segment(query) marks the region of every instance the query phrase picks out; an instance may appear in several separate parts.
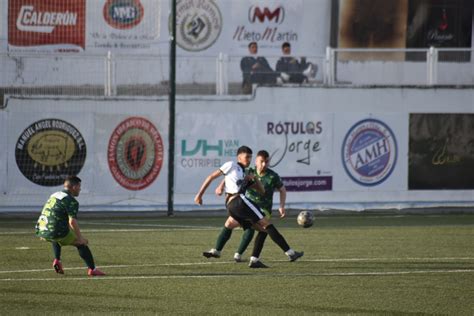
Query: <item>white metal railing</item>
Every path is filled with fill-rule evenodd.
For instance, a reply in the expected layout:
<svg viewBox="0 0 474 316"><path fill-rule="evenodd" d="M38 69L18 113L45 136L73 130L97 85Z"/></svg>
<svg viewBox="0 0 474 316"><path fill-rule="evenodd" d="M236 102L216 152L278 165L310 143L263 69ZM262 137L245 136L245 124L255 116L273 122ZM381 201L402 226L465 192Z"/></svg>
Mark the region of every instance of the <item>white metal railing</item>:
<svg viewBox="0 0 474 316"><path fill-rule="evenodd" d="M340 84L365 85L461 85L474 85L474 48L439 48L431 47L427 49L366 49L332 48L328 47L326 51L324 79L324 83L330 85ZM378 73L383 73L383 78L374 76ZM440 77L440 70L443 66L443 78ZM444 58L439 58L442 53Z"/></svg>
<svg viewBox="0 0 474 316"><path fill-rule="evenodd" d="M55 94L84 94L91 93L108 96L116 96L119 87L128 86L137 94L142 93L144 88L152 90L159 86L164 88L160 92L166 92L169 69L168 56L158 55L128 55L109 52L105 54L48 54L28 53L0 54L0 88L21 91L29 89L34 93ZM474 85L474 49L450 48L408 49L363 49L333 48L327 47L325 55L309 56L308 60L319 67L318 79L308 84L337 85L441 85ZM188 57L177 57L177 84L188 88L192 94L208 94L225 95L239 92L242 76L240 68L240 61L243 56L238 56L221 53L216 57L208 56ZM273 66L280 56L266 56ZM149 95L157 92L148 90ZM233 84L234 92L229 88ZM136 86L145 87L137 90Z"/></svg>

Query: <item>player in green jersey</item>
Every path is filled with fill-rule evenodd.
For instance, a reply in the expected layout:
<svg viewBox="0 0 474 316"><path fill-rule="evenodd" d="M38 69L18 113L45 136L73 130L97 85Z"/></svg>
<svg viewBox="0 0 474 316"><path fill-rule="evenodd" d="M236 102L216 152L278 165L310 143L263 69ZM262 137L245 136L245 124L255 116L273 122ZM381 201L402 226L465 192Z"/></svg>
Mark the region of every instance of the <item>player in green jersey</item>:
<svg viewBox="0 0 474 316"><path fill-rule="evenodd" d="M257 153L255 161L255 168L250 168L249 172L254 174L260 180L264 187L265 191L263 195L251 188L246 193L247 197L258 205L265 214L268 219L270 219L272 214L273 196L275 190L279 191L279 208L280 218L285 217L286 213L285 209L286 195L286 190L280 177L276 172L268 168L270 161L269 152L262 150ZM246 229L244 233L237 251L234 256L234 260L237 262L242 262L242 253L246 250L254 235L254 229ZM262 232L262 236L259 238L263 238L261 247L263 247L263 242L268 234Z"/></svg>
<svg viewBox="0 0 474 316"><path fill-rule="evenodd" d="M64 183L64 190L52 194L44 206L36 225L36 235L46 241L51 242L55 258L53 262L53 267L58 274L65 274L61 262L61 246L73 246L77 247L79 254L88 267L88 276L100 276L106 274L96 268L92 254L88 246L88 240L82 236L77 219L77 215L79 208L79 204L75 197L79 196L81 189L81 179L76 176L69 176Z"/></svg>
<svg viewBox="0 0 474 316"><path fill-rule="evenodd" d="M255 168L249 168L247 172L255 175L260 181L264 187L265 191L263 195L252 188L250 188L246 191L246 195L250 200L258 205L265 214L265 215L269 220L271 217L273 202L273 195L275 191L279 191L280 198L279 201L279 212L282 219L286 214L285 208L286 198L286 190L279 175L271 169L267 168L270 162L269 152L262 150L257 153L255 161ZM242 255L250 243L254 235L255 231L253 228L245 228L241 241L237 251L234 256L234 260L237 262L242 262ZM267 236L267 232L258 232L254 248L250 261L258 261L261 252L263 248L264 242ZM224 188L224 181L222 181L214 192L218 195L222 195Z"/></svg>

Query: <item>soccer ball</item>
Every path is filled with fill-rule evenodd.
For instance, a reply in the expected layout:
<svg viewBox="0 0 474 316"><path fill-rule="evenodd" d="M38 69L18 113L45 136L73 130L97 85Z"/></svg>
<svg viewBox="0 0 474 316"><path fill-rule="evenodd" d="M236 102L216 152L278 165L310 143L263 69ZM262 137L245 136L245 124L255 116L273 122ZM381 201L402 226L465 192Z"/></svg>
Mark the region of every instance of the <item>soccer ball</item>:
<svg viewBox="0 0 474 316"><path fill-rule="evenodd" d="M314 221L314 216L312 212L313 211L306 210L300 212L297 217L297 221L298 225L302 226L303 228L307 228L312 226Z"/></svg>

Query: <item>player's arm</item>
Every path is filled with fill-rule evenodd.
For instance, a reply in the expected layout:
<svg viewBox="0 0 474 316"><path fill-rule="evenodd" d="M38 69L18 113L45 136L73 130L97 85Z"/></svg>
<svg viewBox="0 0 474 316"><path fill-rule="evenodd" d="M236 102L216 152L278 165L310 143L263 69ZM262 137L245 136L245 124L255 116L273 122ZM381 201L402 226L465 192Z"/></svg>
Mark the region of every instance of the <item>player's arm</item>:
<svg viewBox="0 0 474 316"><path fill-rule="evenodd" d="M219 196L221 196L223 194L224 190L225 183L225 179L223 179L219 184L215 190L215 194Z"/></svg>
<svg viewBox="0 0 474 316"><path fill-rule="evenodd" d="M202 205L202 197L211 182L223 174L221 170L219 169L217 169L217 170L211 173L204 181L199 191L195 197L194 200L196 204L201 205Z"/></svg>
<svg viewBox="0 0 474 316"><path fill-rule="evenodd" d="M86 245L88 244L88 240L83 237L80 230L79 225L76 218L70 217L69 218L69 225L76 235L76 244L79 245Z"/></svg>
<svg viewBox="0 0 474 316"><path fill-rule="evenodd" d="M278 190L280 195L279 198L279 209L280 217L282 218L286 216L285 203L286 205L286 189L284 185L277 189Z"/></svg>

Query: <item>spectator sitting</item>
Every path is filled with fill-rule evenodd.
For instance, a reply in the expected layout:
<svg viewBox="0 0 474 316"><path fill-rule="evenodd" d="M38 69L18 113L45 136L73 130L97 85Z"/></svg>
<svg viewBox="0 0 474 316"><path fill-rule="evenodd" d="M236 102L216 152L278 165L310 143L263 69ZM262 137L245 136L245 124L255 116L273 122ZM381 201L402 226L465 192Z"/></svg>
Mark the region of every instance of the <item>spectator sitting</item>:
<svg viewBox="0 0 474 316"><path fill-rule="evenodd" d="M297 83L301 83L306 82L311 78L315 78L317 70L317 66L312 64L313 63L306 62L306 58L302 57L300 62L295 58L291 56L291 47L290 43L286 42L282 44L282 51L284 56L279 59L276 65L276 72L284 72L289 75L289 79L284 82Z"/></svg>
<svg viewBox="0 0 474 316"><path fill-rule="evenodd" d="M242 59L240 65L243 75L243 83L242 87L244 93L250 93L252 89L252 84L274 84L289 80L289 76L286 74L280 74L279 72L275 72L271 67L265 57L257 56L258 46L256 42L251 42L248 46L249 51L251 56L247 56ZM284 77L287 80L283 80Z"/></svg>

